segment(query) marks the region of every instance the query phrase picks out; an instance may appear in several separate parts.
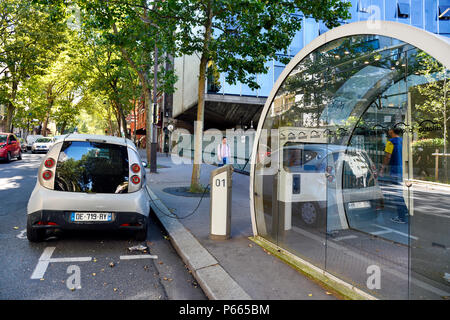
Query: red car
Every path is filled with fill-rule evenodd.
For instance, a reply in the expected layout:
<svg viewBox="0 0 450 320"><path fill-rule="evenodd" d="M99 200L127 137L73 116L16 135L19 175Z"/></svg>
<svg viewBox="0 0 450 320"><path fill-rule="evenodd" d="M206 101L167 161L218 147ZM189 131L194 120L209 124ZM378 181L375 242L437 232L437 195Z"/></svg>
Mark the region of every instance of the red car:
<svg viewBox="0 0 450 320"><path fill-rule="evenodd" d="M21 148L19 140L14 134L10 133L0 133L0 160L5 160L9 163L12 158L16 158L19 160L23 159L22 158Z"/></svg>

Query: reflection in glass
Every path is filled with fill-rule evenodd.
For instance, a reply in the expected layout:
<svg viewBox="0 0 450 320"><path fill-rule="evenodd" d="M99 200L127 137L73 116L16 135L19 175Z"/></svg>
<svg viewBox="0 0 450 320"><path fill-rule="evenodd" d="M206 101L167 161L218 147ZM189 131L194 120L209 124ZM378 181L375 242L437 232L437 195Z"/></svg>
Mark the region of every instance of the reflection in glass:
<svg viewBox="0 0 450 320"><path fill-rule="evenodd" d="M434 59L411 45L392 38L372 35L362 35L343 38L330 42L312 52L293 68L277 91L263 124L257 148L257 162L254 169L254 200L258 234L300 257L321 267L376 297L389 299L422 298L439 298L449 295L450 200L448 137L447 131L450 113L448 91L448 71ZM380 267L383 277L381 289L367 288L367 269L374 265Z"/></svg>
<svg viewBox="0 0 450 320"><path fill-rule="evenodd" d="M127 147L123 146L103 143L81 141L64 142L59 155L56 169L55 180L55 190L60 191L94 193L127 193L129 176Z"/></svg>

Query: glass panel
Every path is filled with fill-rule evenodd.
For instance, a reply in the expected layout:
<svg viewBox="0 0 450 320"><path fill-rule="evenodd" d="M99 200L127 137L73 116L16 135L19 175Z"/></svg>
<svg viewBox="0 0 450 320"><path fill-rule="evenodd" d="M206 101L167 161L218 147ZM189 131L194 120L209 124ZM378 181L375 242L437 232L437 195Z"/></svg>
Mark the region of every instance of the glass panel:
<svg viewBox="0 0 450 320"><path fill-rule="evenodd" d="M224 78L225 80L223 84L222 84L224 88L224 94L239 95L241 94L241 83L239 82L234 83L236 84L229 84L226 80L227 73L224 73Z"/></svg>
<svg viewBox="0 0 450 320"><path fill-rule="evenodd" d="M422 51L415 49L410 52L408 67L411 71L408 81L408 93L410 97L410 102L412 129L412 170L411 206L414 210L411 219L411 299L438 299L450 295L450 213L450 206L448 202L450 191L450 155L448 147L449 141L448 128L449 130L450 98L449 71L433 58Z"/></svg>
<svg viewBox="0 0 450 320"><path fill-rule="evenodd" d="M385 2L386 7L385 14L385 20L390 21L396 21L397 19L397 1L388 0L386 1Z"/></svg>
<svg viewBox="0 0 450 320"><path fill-rule="evenodd" d="M425 3L425 29L430 32L437 33L437 0L426 0Z"/></svg>
<svg viewBox="0 0 450 320"><path fill-rule="evenodd" d="M305 41L305 45L306 45L316 38L319 34L319 26L318 22L314 21L316 20L311 18L307 18L305 19L304 20L304 28L305 34L304 32Z"/></svg>
<svg viewBox="0 0 450 320"><path fill-rule="evenodd" d="M423 0L411 0L411 24L416 27L423 28L423 20L424 22L423 16L424 12L423 11Z"/></svg>
<svg viewBox="0 0 450 320"><path fill-rule="evenodd" d="M55 177L55 190L59 191L97 193L128 193L128 186L129 172L127 147L118 145L102 143L82 141L75 141L71 142L64 142L58 158Z"/></svg>
<svg viewBox="0 0 450 320"><path fill-rule="evenodd" d="M437 299L450 296L450 255L448 249L450 245L450 204L447 200L450 193L450 160L448 131L450 118L449 71L422 51L398 40L382 36L364 35L338 39L324 45L304 58L284 80L271 104L258 144L254 183L256 216L258 233L294 254L319 266L376 297L384 299Z"/></svg>
<svg viewBox="0 0 450 320"><path fill-rule="evenodd" d="M274 78L273 60L269 60L271 61L266 62L265 66L268 70L269 71L265 74L258 74L257 79L259 84L261 88L258 91L258 96L261 97L265 97L269 96L269 95L274 83L273 76Z"/></svg>

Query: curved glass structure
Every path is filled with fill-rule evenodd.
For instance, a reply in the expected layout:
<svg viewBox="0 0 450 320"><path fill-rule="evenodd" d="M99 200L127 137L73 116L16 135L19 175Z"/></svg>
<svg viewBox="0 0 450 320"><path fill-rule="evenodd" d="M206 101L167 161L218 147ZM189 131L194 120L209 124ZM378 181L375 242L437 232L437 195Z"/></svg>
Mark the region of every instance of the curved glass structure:
<svg viewBox="0 0 450 320"><path fill-rule="evenodd" d="M252 168L253 221L255 233L379 299L440 299L450 296L450 158L449 144L450 90L448 68L431 55L415 46L394 37L374 34L354 34L346 36L343 31L341 36L305 53L306 48L298 54L303 58L288 66L275 86L263 112L256 138ZM449 47L444 40L442 50L449 54Z"/></svg>

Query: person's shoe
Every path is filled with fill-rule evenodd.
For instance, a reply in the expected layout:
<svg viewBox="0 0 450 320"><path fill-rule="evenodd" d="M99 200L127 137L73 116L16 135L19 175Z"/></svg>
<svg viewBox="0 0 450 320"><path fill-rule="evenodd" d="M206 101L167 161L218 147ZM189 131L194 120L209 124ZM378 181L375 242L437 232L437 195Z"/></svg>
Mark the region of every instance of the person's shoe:
<svg viewBox="0 0 450 320"><path fill-rule="evenodd" d="M398 217L394 217L396 218L391 218L391 221L397 223L401 224L405 224L407 222L402 220Z"/></svg>

